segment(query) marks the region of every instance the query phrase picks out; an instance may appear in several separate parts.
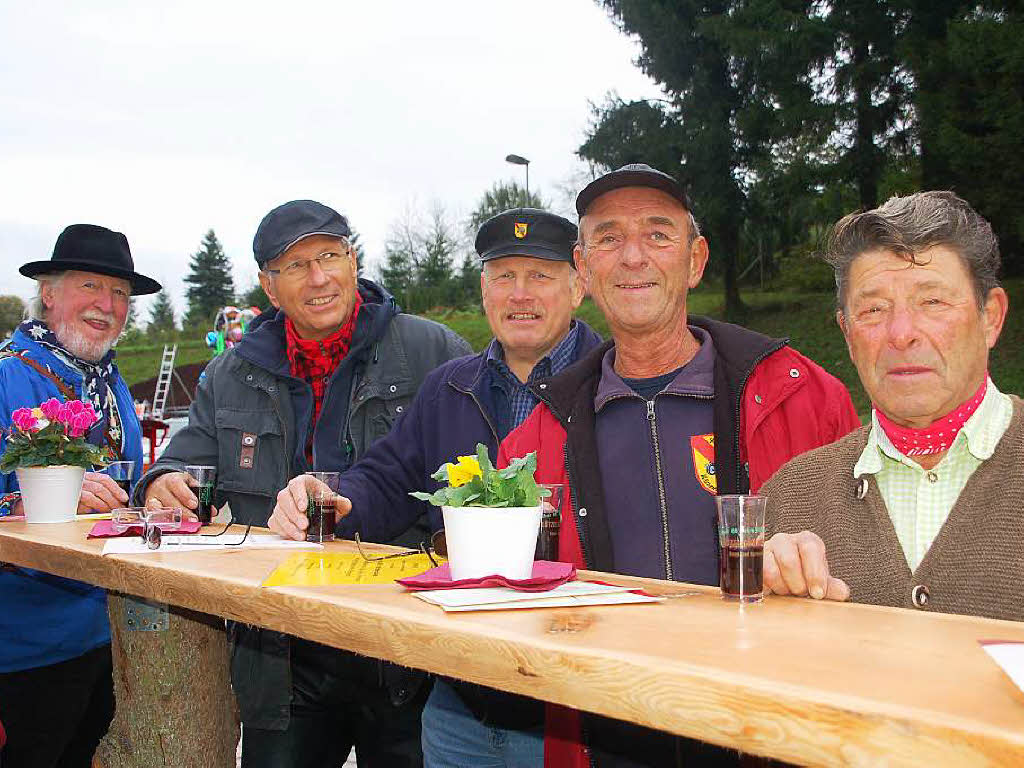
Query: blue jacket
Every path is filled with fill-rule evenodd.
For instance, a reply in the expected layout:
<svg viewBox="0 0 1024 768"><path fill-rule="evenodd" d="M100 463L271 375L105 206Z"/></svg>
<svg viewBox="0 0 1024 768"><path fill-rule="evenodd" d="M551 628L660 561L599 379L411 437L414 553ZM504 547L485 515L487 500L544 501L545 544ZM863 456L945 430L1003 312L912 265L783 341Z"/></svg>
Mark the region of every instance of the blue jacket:
<svg viewBox="0 0 1024 768"><path fill-rule="evenodd" d="M110 641L105 590L93 586L21 567L0 566L0 673L50 665L80 656ZM12 411L20 407L34 407L52 397L64 399L54 383L17 359L0 359L0 429L9 430ZM124 431L124 459L136 462L135 477L140 477L142 469L141 430L127 385L115 370L114 392ZM30 359L46 366L82 397L82 375L67 366L48 350L17 330L5 348L25 353ZM0 495L17 489L16 474L0 475ZM0 453L5 449L5 437L0 434Z"/></svg>
<svg viewBox="0 0 1024 768"><path fill-rule="evenodd" d="M337 534L350 539L357 530L364 541L389 542L405 531L424 514L428 515L432 532L443 527L441 509L408 496L412 490L434 491L440 484L429 476L442 464L458 456L475 454L477 442L487 445L492 459L497 458L497 444L506 436L498 434L500 420L496 416L490 379L492 375L484 352L448 361L428 375L406 413L401 414L388 435L378 441L341 478L339 492L352 501L352 512L338 524ZM578 360L601 342L600 336L582 321L577 321L580 327L573 359Z"/></svg>

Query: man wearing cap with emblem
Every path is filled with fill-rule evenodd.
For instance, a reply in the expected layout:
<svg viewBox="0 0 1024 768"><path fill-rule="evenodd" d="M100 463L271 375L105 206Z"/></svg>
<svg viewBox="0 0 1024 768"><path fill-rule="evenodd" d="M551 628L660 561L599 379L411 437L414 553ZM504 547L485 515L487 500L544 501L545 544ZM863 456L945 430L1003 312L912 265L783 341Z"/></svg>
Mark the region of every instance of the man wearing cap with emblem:
<svg viewBox="0 0 1024 768"><path fill-rule="evenodd" d="M437 467L459 455L473 454L477 443L487 444L492 458L500 441L531 412L538 400L531 388L558 374L599 344L601 338L584 323L571 317L583 297L583 286L571 260L578 228L564 218L537 209L519 208L501 213L482 224L474 244L483 264L481 278L482 301L494 338L484 352L449 362L428 376L415 401L388 436L374 445L360 462L342 476L341 492L351 503L351 513L336 526L340 535L384 542L405 529L424 512L429 513L434 531L443 526L439 509L409 497L409 491L436 489L440 484L430 477ZM423 747L426 766L536 766L542 762L544 705L534 700L461 682L438 679L423 712ZM287 537L301 539L305 525L306 485L299 479L281 493L269 527Z"/></svg>
<svg viewBox="0 0 1024 768"><path fill-rule="evenodd" d="M998 243L989 223L952 192L930 191L891 199L879 208L846 216L834 228L825 258L835 271L838 303L837 318L862 383L873 405L871 422L840 441L797 458L781 468L763 489L769 500L766 514L765 583L773 592L1019 621L1024 617L1024 523L1019 508L1024 486L1024 405L1018 397L1001 393L988 375L989 352L1000 335L1008 307L1007 294L998 282L1000 263Z"/></svg>
<svg viewBox="0 0 1024 768"><path fill-rule="evenodd" d="M131 297L159 292L161 284L136 272L126 236L97 225L79 224L68 226L58 238L51 259L26 263L19 272L38 281L38 289L28 308L27 317L0 350L0 429L10 430L12 410L22 407L32 408L51 398L90 401L100 419L86 435L87 441L106 449L111 459L136 462L136 477L142 470L141 432L130 393L115 364L113 346L125 327ZM0 636L4 639L0 665L0 717L7 729L8 741L3 753L4 767L90 766L95 747L106 731L113 713L110 642L105 590L29 569L0 564ZM86 472L78 512L107 511L127 504L128 497L106 474ZM16 476L0 474L0 515L22 514ZM0 454L6 439L0 434Z"/></svg>
<svg viewBox="0 0 1024 768"><path fill-rule="evenodd" d="M700 234L688 195L674 178L646 165L636 163L605 174L584 188L576 199L581 234L573 256L589 292L605 316L614 339L535 392L543 403L502 443L500 462L538 450L537 482L567 482L574 491L563 500L559 558L582 568L713 585L720 581L714 495L754 492L790 457L839 438L859 424L844 385L785 343L731 324L687 315L687 295L700 282L709 254L708 242ZM582 730L578 712L549 706L545 764L561 768L588 765L592 758L600 767L677 765L683 755L692 764L735 761L737 754L611 719L586 716Z"/></svg>
<svg viewBox="0 0 1024 768"><path fill-rule="evenodd" d="M197 506L183 471L186 464L216 465L215 504L228 503L235 522L266 525L277 493L294 477L311 470L343 470L361 457L409 404L427 373L442 363L470 351L465 341L439 323L401 313L393 298L377 284L357 277L357 263L346 218L327 206L311 200L295 200L275 208L261 220L253 245L261 285L274 307L258 316L240 342L208 365L189 414L189 425L173 437L166 451L140 482L135 497L149 504ZM420 711L425 697L424 674L268 630L228 622L233 684L243 723L242 766L279 768L341 765L354 744L360 766L416 766L422 763L419 742ZM409 537L417 542L422 534L415 530Z"/></svg>

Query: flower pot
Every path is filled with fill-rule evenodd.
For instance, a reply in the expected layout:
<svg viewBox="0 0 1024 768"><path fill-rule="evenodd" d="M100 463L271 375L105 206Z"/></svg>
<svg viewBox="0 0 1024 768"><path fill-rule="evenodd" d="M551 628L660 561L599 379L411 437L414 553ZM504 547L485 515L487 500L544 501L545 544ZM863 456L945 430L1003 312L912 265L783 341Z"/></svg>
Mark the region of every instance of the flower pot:
<svg viewBox="0 0 1024 768"><path fill-rule="evenodd" d="M542 507L442 507L451 578L456 580L498 575L511 579L526 579L531 577Z"/></svg>
<svg viewBox="0 0 1024 768"><path fill-rule="evenodd" d="M84 478L85 469L77 466L59 465L53 466L19 468L15 470L18 479L26 522L33 523L50 523L67 522L75 519Z"/></svg>

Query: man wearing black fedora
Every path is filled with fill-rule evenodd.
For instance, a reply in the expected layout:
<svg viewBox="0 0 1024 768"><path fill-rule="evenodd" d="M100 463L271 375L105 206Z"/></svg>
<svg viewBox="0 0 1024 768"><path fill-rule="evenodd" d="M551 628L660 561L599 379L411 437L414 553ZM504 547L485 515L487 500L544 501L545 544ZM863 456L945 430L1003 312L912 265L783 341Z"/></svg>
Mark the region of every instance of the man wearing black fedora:
<svg viewBox="0 0 1024 768"><path fill-rule="evenodd" d="M234 521L266 526L277 492L306 471L345 469L362 456L406 410L427 374L443 362L471 351L464 341L439 323L402 313L392 296L374 282L359 277L348 220L333 209L312 200L295 200L276 207L262 219L252 244L262 286L274 307L255 319L240 342L208 364L189 415L189 425L177 433L134 492L138 501L195 508L197 503L182 471L186 464L216 465L215 505L229 504ZM425 673L365 658L269 630L228 621L232 683L243 724L241 765L245 768L316 768L341 765L354 744L359 767L411 768L421 765L420 714L428 689ZM407 541L418 542L424 533L414 529Z"/></svg>
<svg viewBox="0 0 1024 768"><path fill-rule="evenodd" d="M35 407L50 398L90 401L100 418L85 439L105 449L112 459L136 462L136 478L142 470L141 432L130 393L115 364L112 347L125 326L131 296L158 292L161 284L136 272L125 235L98 226L79 223L66 228L57 240L51 259L23 264L20 273L37 281L38 290L29 307L28 316L0 351L0 454L14 409ZM4 642L0 663L0 715L9 736L3 754L3 768L89 767L95 748L108 727L113 711L109 627L104 589L22 568L2 567L0 571L0 635ZM128 496L105 474L86 472L78 511L106 511L127 504ZM22 513L14 473L0 476L0 516Z"/></svg>

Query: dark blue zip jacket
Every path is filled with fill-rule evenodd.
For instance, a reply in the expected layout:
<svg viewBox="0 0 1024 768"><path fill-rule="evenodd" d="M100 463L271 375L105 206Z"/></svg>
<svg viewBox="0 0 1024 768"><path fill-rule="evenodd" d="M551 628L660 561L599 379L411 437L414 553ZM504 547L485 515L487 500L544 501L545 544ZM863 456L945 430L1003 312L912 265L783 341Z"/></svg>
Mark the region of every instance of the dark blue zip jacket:
<svg viewBox="0 0 1024 768"><path fill-rule="evenodd" d="M434 491L441 485L429 476L441 465L461 455L474 455L477 442L487 445L492 459L496 457L498 443L505 435L498 435L498 420L490 382L490 372L485 352L448 361L428 375L407 412L402 413L389 434L372 445L360 460L341 476L340 493L352 501L352 513L338 524L338 535L350 539L357 530L364 541L389 542L405 531L425 513L429 516L431 531L443 528L441 509L409 497L410 490ZM579 332L573 359L577 360L601 342L601 337L582 321L578 321Z"/></svg>

